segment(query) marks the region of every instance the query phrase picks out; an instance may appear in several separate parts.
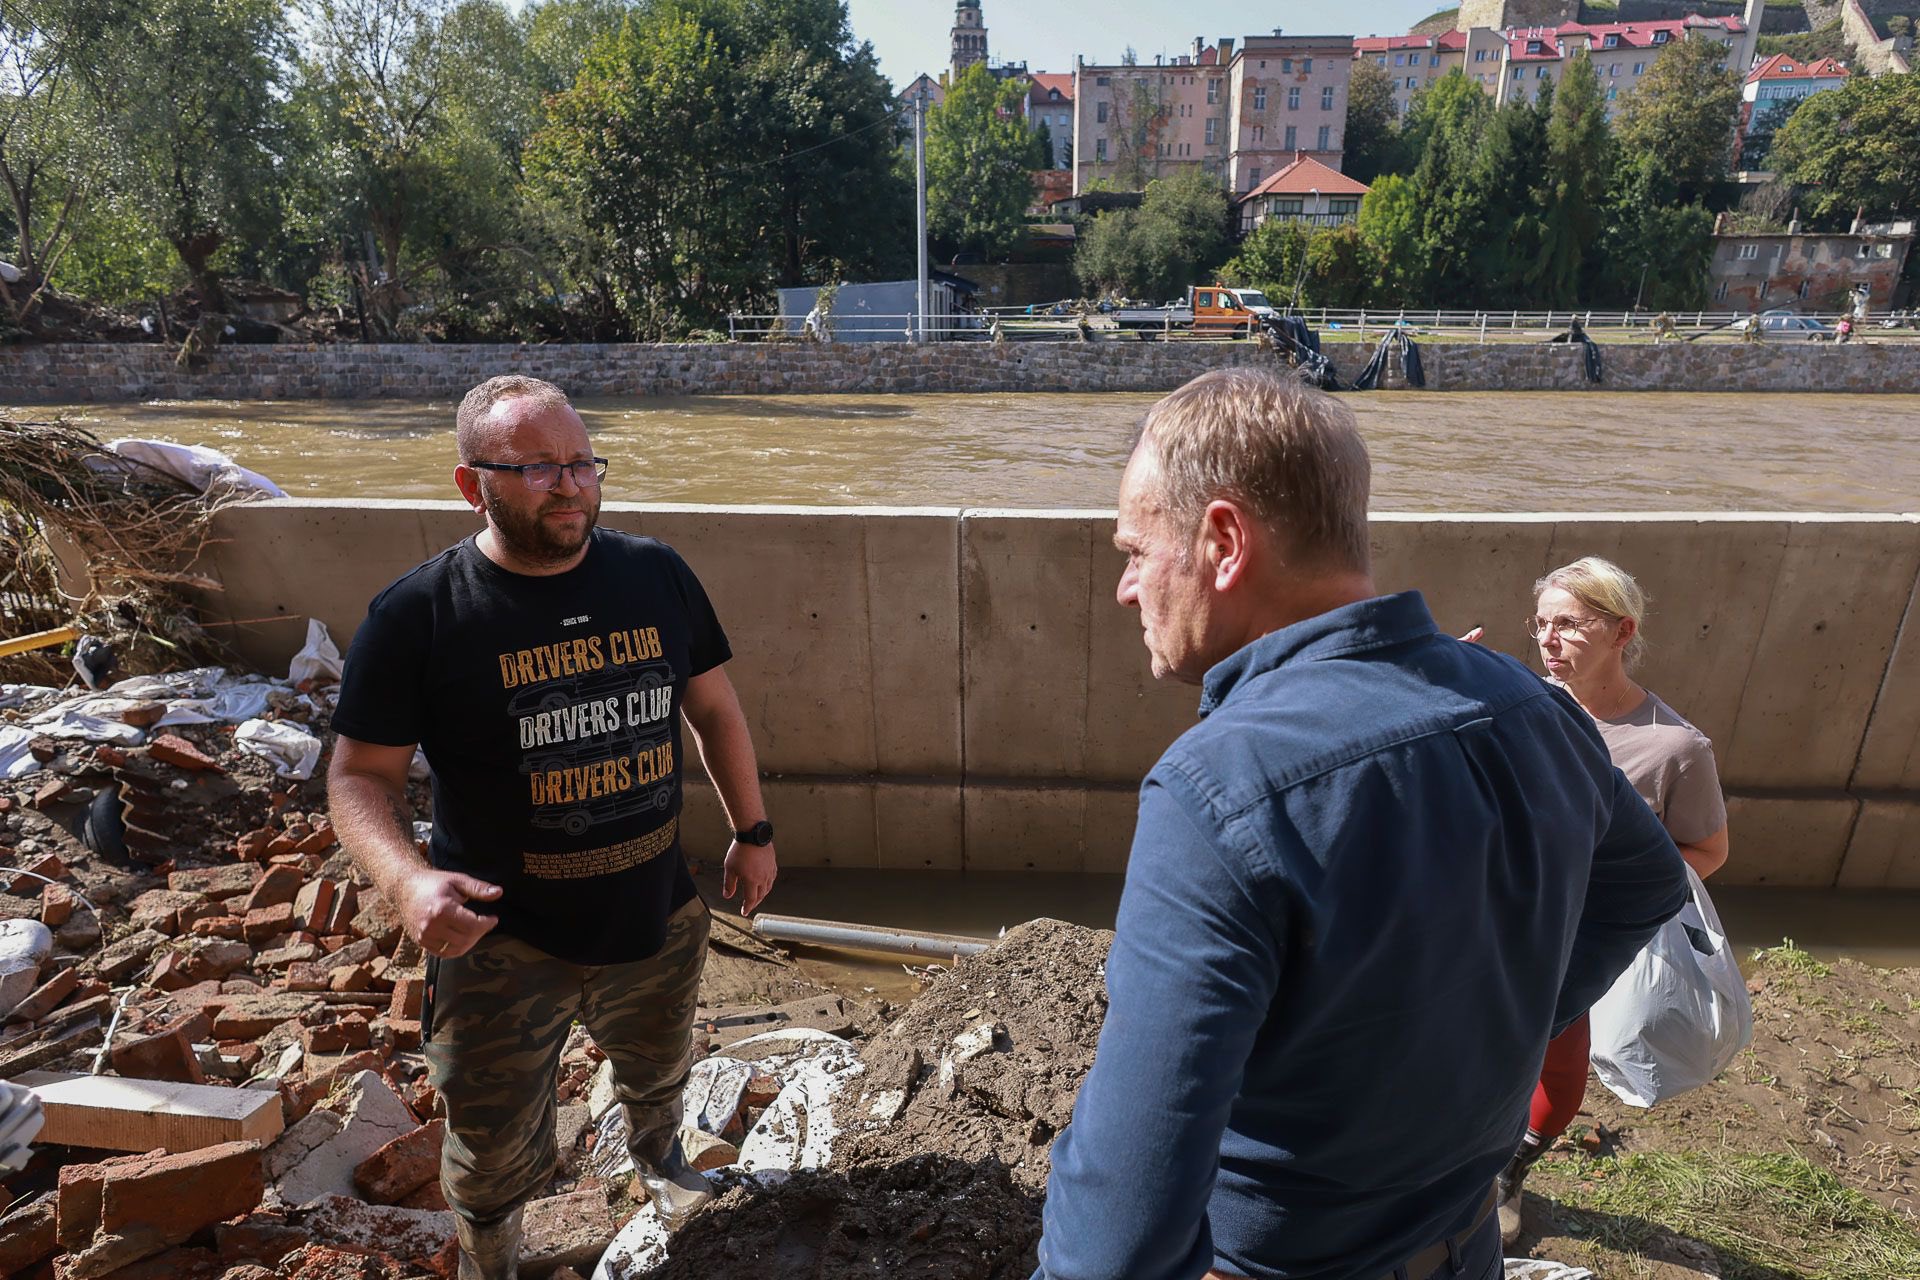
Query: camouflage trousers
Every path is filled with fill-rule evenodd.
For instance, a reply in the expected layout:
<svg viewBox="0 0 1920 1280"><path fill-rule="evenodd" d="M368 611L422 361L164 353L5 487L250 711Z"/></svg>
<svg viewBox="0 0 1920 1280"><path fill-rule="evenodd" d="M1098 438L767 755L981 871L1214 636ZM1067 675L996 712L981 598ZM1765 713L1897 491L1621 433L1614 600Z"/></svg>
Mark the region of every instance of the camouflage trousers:
<svg viewBox="0 0 1920 1280"><path fill-rule="evenodd" d="M691 1066L691 1029L710 925L708 909L698 896L670 917L662 951L645 961L605 966L582 966L563 961L513 938L490 934L464 956L439 961L434 986L431 1037L425 1048L430 1080L446 1106L447 1126L441 1164L441 1186L449 1206L468 1220L490 1223L542 1191L557 1168L556 1087L560 1059L574 1020L582 1021L612 1065L617 1100L624 1109L634 1159L657 1164L668 1152L681 1120L681 1095Z"/></svg>

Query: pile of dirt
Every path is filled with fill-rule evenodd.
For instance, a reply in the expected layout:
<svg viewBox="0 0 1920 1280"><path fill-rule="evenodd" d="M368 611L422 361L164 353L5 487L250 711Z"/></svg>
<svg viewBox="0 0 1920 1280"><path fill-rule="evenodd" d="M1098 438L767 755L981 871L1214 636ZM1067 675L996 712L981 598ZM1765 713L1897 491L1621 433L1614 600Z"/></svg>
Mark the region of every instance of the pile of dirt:
<svg viewBox="0 0 1920 1280"><path fill-rule="evenodd" d="M994 948L964 960L937 980L862 1052L866 1068L862 1095L846 1108L847 1158L854 1163L884 1163L918 1153L934 1153L970 1163L993 1161L1007 1168L1018 1187L1036 1193L1044 1192L1053 1140L1069 1121L1079 1088L1091 1066L1106 1010L1104 967L1112 933L1043 918L1015 927Z"/></svg>
<svg viewBox="0 0 1920 1280"><path fill-rule="evenodd" d="M648 1280L708 1280L712 1277L753 1275L781 1280L924 1277L928 1280L1011 1280L1032 1274L1041 1228L1039 1197L1015 1185L1007 1170L993 1162L970 1163L924 1153L891 1163L798 1173L771 1191L740 1187L729 1192L673 1239L671 1259Z"/></svg>

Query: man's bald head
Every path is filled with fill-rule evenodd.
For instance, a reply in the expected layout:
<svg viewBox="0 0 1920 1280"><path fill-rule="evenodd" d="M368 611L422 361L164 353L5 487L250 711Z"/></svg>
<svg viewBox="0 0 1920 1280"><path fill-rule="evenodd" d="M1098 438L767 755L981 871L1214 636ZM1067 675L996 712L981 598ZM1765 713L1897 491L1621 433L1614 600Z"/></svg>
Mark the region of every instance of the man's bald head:
<svg viewBox="0 0 1920 1280"><path fill-rule="evenodd" d="M491 378L469 391L463 399L456 416L456 441L460 460L465 464L481 459L489 450L486 443L490 435L489 422L494 406L503 400L524 398L533 402L528 408L572 408L567 396L558 386L540 379L519 375L505 375Z"/></svg>

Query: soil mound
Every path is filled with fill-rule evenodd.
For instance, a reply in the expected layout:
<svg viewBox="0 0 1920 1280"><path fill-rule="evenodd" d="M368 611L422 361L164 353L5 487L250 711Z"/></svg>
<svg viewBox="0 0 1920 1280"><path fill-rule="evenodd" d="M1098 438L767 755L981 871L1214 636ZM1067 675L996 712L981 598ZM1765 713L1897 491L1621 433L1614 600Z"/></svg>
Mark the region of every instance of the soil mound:
<svg viewBox="0 0 1920 1280"><path fill-rule="evenodd" d="M918 1153L935 1153L971 1164L990 1160L1006 1168L1016 1186L1035 1194L1044 1193L1053 1139L1070 1120L1074 1099L1092 1063L1106 1008L1104 967L1113 933L1042 918L1013 928L994 948L963 961L931 985L864 1053L863 1092L844 1108L845 1147L835 1152L837 1163L887 1163Z"/></svg>
<svg viewBox="0 0 1920 1280"><path fill-rule="evenodd" d="M1007 1170L992 1162L970 1164L928 1153L885 1165L798 1173L771 1191L740 1187L729 1192L673 1239L671 1258L648 1280L707 1280L711 1277L752 1275L777 1280L800 1280L911 1276L937 1280L1017 1280L1033 1273L1041 1231L1040 1200L1015 1185Z"/></svg>

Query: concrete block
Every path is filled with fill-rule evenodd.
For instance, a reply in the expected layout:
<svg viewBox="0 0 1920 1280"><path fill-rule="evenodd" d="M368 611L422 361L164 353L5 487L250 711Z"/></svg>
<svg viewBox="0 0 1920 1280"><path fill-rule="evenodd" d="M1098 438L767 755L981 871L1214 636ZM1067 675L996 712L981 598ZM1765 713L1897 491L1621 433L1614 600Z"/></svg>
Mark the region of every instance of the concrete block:
<svg viewBox="0 0 1920 1280"><path fill-rule="evenodd" d="M1920 611L1915 610L1911 595L1886 671L1851 783L1854 788L1920 790ZM1920 595L1920 583L1915 584L1914 595Z"/></svg>
<svg viewBox="0 0 1920 1280"><path fill-rule="evenodd" d="M272 1187L277 1198L288 1206L302 1207L328 1195L355 1195L354 1171L389 1142L415 1131L419 1124L406 1105L376 1071L361 1071L348 1082L346 1097L340 1107L341 1124L337 1132L321 1142L275 1179Z"/></svg>
<svg viewBox="0 0 1920 1280"><path fill-rule="evenodd" d="M961 521L961 577L964 740L968 778L1074 778L1084 773L1087 754L1092 573L1089 515L1069 512L969 511Z"/></svg>
<svg viewBox="0 0 1920 1280"><path fill-rule="evenodd" d="M958 871L964 866L964 829L961 788L956 781L945 784L882 781L873 787L877 864L882 869L938 870Z"/></svg>
<svg viewBox="0 0 1920 1280"><path fill-rule="evenodd" d="M344 1194L323 1196L312 1204L302 1223L312 1238L386 1254L419 1267L430 1262L456 1238L455 1215L449 1211L434 1211L370 1205Z"/></svg>
<svg viewBox="0 0 1920 1280"><path fill-rule="evenodd" d="M1724 748L1726 781L1733 786L1844 787L1853 775L1920 564L1920 524L1897 518L1852 517L1835 521L1806 517L1790 523L1788 541L1732 733Z"/></svg>
<svg viewBox="0 0 1920 1280"><path fill-rule="evenodd" d="M1533 646L1522 625L1532 609L1531 585L1553 562L1554 517L1524 514L1378 513L1369 519L1376 588L1384 595L1412 589L1421 591L1441 631L1458 636L1476 625L1485 627L1488 646L1525 660Z"/></svg>
<svg viewBox="0 0 1920 1280"><path fill-rule="evenodd" d="M591 1270L618 1231L604 1190L585 1190L529 1202L526 1208L523 1223L525 1232L518 1272L527 1280L542 1280L563 1266L582 1271Z"/></svg>
<svg viewBox="0 0 1920 1280"><path fill-rule="evenodd" d="M1920 889L1920 802L1870 799L1863 806L1838 876L1837 887L1844 889Z"/></svg>
<svg viewBox="0 0 1920 1280"><path fill-rule="evenodd" d="M1074 785L1028 786L982 784L968 787L963 796L967 837L964 871L1009 871L1078 872L1085 870L1088 792Z"/></svg>
<svg viewBox="0 0 1920 1280"><path fill-rule="evenodd" d="M1728 797L1731 856L1725 866L1714 878L1714 883L1830 889L1836 883L1856 818L1858 802L1849 798L1789 798L1734 795Z"/></svg>

